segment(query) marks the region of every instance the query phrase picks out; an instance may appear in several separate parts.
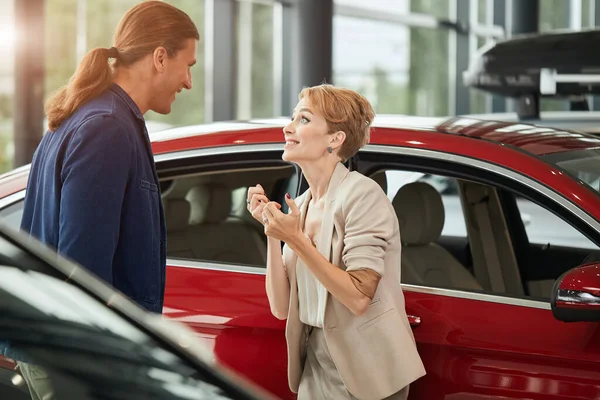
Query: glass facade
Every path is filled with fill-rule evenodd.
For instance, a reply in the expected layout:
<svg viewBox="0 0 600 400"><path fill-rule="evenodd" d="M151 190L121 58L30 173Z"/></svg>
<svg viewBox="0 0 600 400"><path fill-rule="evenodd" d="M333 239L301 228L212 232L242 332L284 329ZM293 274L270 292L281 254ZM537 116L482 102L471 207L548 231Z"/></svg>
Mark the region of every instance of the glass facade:
<svg viewBox="0 0 600 400"><path fill-rule="evenodd" d="M275 49L279 46L275 35L276 23L275 19L276 15L275 4L255 3L245 1L240 3L236 14L237 30L236 54L238 55L238 68L237 91L238 95L236 115L237 119L265 118L277 115L275 96L274 81L275 65L277 61L273 56L281 49Z"/></svg>
<svg viewBox="0 0 600 400"><path fill-rule="evenodd" d="M13 107L14 85L14 65L15 49L16 31L13 18L14 12L14 3L11 1L0 2L0 38L0 54L4 55L4 62L0 63L0 172L4 172L10 170L13 164L14 145L13 144Z"/></svg>
<svg viewBox="0 0 600 400"><path fill-rule="evenodd" d="M405 114L425 116L453 115L459 110L472 113L488 113L492 111L492 96L473 89L465 90L462 84L460 70L479 48L495 38L489 31L494 28L496 13L500 8L509 9L512 0L334 0L333 30L332 83L358 90L369 99L378 114ZM220 21L210 21L215 6L220 0L166 0L189 14L200 30L197 65L193 68L193 90L180 93L170 115L160 115L150 111L146 116L150 132L168 127L201 123L212 120L205 109L205 103L213 97L207 92L220 90L219 84L209 86L211 70L219 70L223 57L213 63L210 55L226 43L232 51L228 61L232 65L231 88L235 105L229 119L267 118L290 114L282 95L290 80L289 62L285 58L291 53L289 10L295 7L295 1L259 0L231 0L232 33L226 38L211 37L210 30ZM45 75L44 94L45 98L68 81L81 57L92 48L112 46L115 29L124 12L140 0L45 0ZM595 26L596 0L544 0L540 1L539 30L545 32L560 29L586 29ZM0 173L13 168L13 134L14 62L0 63ZM0 1L0 51L7 60L14 60L14 5L17 0ZM565 102L542 101L542 110L565 109ZM458 33L450 27L456 20L470 29L465 33Z"/></svg>
<svg viewBox="0 0 600 400"><path fill-rule="evenodd" d="M333 84L351 88L364 94L372 103L376 113L384 114L445 115L450 112L448 101L449 81L449 35L447 30L439 30L415 26L409 26L382 20L348 16L343 14L335 14L333 24ZM372 12L376 18L381 12L397 15L399 20L413 13L427 14L447 18L450 3L446 1L375 0L369 3L352 0L337 0L337 4L359 7Z"/></svg>

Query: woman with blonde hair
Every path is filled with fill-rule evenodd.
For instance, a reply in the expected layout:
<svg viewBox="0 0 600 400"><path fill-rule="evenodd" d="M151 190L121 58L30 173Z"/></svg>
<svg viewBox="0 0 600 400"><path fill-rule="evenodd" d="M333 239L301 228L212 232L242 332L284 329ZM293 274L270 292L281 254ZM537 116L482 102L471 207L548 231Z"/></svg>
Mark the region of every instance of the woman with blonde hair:
<svg viewBox="0 0 600 400"><path fill-rule="evenodd" d="M249 188L247 202L253 217L262 223L268 239L266 289L272 313L279 319L287 319L286 334L288 353L288 379L291 390L298 393L298 399L407 399L409 384L425 374L408 320L400 280L401 245L398 221L391 203L376 182L356 172L349 172L342 163L354 155L368 142L374 113L370 104L364 97L353 91L328 85L322 85L303 89L291 121L284 129L285 141L283 160L298 164L310 188L294 201L287 193L286 200L290 210L288 214L281 213L279 204L269 201L260 185ZM285 242L282 256L281 241Z"/></svg>

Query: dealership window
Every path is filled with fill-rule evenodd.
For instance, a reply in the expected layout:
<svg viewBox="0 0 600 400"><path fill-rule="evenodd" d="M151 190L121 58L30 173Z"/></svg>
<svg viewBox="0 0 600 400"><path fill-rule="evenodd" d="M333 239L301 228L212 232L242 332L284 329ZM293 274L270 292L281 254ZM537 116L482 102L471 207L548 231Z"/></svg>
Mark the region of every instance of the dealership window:
<svg viewBox="0 0 600 400"><path fill-rule="evenodd" d="M261 118L272 117L280 113L278 105L280 93L276 93L275 82L281 84L281 77L274 77L275 69L275 64L282 61L273 57L278 54L281 47L281 32L276 33L277 29L281 27L278 17L281 12L281 5L246 1L237 1L237 35L236 50L238 59L237 100L236 114L238 119Z"/></svg>
<svg viewBox="0 0 600 400"><path fill-rule="evenodd" d="M489 27L493 26L493 3L491 3L487 0L478 0L475 2L471 2L470 19L472 25L489 26ZM470 99L470 112L474 114L481 114L491 112L491 95L480 90L474 89L469 89ZM473 58L477 50L483 47L487 43L489 39L471 34L469 38L470 50L470 57Z"/></svg>
<svg viewBox="0 0 600 400"><path fill-rule="evenodd" d="M371 101L376 113L383 114L391 113L421 115L446 115L450 112L448 103L449 81L449 39L447 31L418 27L410 27L404 24L378 20L377 15L382 11L402 16L412 13L433 14L439 17L448 17L449 3L445 1L420 1L378 0L366 3L354 0L337 0L336 4L344 6L359 7L366 11L363 18L345 14L343 9L337 8L333 23L333 80L335 84L356 90L363 94ZM370 11L374 17L368 17Z"/></svg>
<svg viewBox="0 0 600 400"><path fill-rule="evenodd" d="M584 29L594 28L596 24L595 23L595 0L581 0L581 28Z"/></svg>
<svg viewBox="0 0 600 400"><path fill-rule="evenodd" d="M570 0L544 0L540 2L539 13L539 32L545 32L570 28Z"/></svg>
<svg viewBox="0 0 600 400"><path fill-rule="evenodd" d="M566 30L577 31L595 27L594 13L595 5L593 0L581 0L577 1L565 0L546 0L540 2L539 21L539 32L548 32L560 30ZM542 99L540 102L540 111L558 111L569 110L569 102L563 99Z"/></svg>
<svg viewBox="0 0 600 400"><path fill-rule="evenodd" d="M14 85L14 54L15 33L14 24L14 3L10 1L2 1L0 4L0 33L2 37L0 41L0 54L2 54L5 62L0 63L0 173L5 172L11 169L12 165L14 149L12 136L13 132L13 107Z"/></svg>

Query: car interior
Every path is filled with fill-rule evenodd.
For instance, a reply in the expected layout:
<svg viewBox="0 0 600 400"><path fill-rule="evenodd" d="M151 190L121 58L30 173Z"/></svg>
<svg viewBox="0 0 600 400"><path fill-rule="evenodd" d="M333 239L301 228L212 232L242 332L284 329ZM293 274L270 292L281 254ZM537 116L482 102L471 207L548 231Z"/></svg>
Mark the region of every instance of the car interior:
<svg viewBox="0 0 600 400"><path fill-rule="evenodd" d="M522 198L507 190L468 180L428 174L417 181L404 184L394 193L388 193L388 179L384 168L370 175L389 196L399 220L403 244L402 257L402 283L462 290L489 292L517 297L529 297L549 300L554 280L565 271L580 264L593 253L598 253L598 247L582 248L546 243L530 243L526 233L527 216L518 210L517 204ZM224 169L162 177L161 186L168 230L167 251L168 257L203 262L226 263L259 267L266 266L266 241L262 225L246 211L247 188L260 183L270 199L285 205L284 196L286 192L294 193L298 185L298 175L294 166L282 164L278 166ZM457 223L457 217L466 228L463 234L443 235L445 223ZM448 208L448 198L455 197L459 210ZM448 212L459 213L453 216Z"/></svg>
<svg viewBox="0 0 600 400"><path fill-rule="evenodd" d="M592 243L586 248L562 245L531 243L528 239L523 216L517 207L517 201L524 201L521 197L509 191L473 181L436 176L433 182L439 184L440 178L453 181L445 187L434 188L431 175L425 175L421 180L403 185L394 196L392 203L398 217L403 245L402 256L402 283L465 290L483 291L518 297L529 297L546 300L550 298L555 279L568 270L583 263L585 259L598 254L598 247ZM447 213L458 211L448 207L448 196L459 196L461 207L460 212L465 221L466 231L463 236L442 236L442 230L449 219ZM370 176L387 192L386 171L381 170ZM579 231L572 230L575 234L583 236Z"/></svg>
<svg viewBox="0 0 600 400"><path fill-rule="evenodd" d="M282 204L286 192L291 191L290 186L294 184L295 170L293 166L286 165L273 167L230 170L179 176L162 180L161 186L165 188L162 193L167 225L167 257L265 267L266 263L266 240L262 225L247 212L246 202L247 188L259 184L263 187L269 198Z"/></svg>

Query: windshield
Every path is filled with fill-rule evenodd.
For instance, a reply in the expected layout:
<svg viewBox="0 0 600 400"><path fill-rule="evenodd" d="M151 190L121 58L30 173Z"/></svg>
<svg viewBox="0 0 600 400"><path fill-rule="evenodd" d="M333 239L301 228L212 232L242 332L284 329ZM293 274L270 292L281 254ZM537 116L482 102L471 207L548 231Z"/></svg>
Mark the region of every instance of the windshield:
<svg viewBox="0 0 600 400"><path fill-rule="evenodd" d="M594 149L579 150L555 153L550 154L542 157L547 161L555 165L586 184L597 192L600 192L600 148L592 148Z"/></svg>
<svg viewBox="0 0 600 400"><path fill-rule="evenodd" d="M126 320L105 304L93 298L82 290L60 279L38 272L0 265L0 354L6 355L0 364L4 372L0 376L0 393L12 383L14 395L7 398L20 399L26 385L17 375L6 367L14 359L23 370L32 366L42 369L47 375L58 399L126 399L230 399L229 395L223 392L210 376L206 376L163 347L155 340Z"/></svg>

